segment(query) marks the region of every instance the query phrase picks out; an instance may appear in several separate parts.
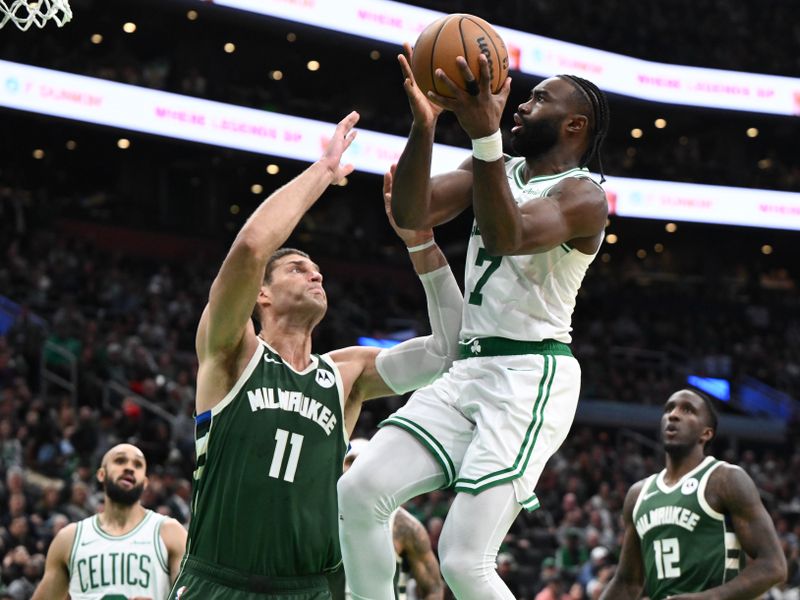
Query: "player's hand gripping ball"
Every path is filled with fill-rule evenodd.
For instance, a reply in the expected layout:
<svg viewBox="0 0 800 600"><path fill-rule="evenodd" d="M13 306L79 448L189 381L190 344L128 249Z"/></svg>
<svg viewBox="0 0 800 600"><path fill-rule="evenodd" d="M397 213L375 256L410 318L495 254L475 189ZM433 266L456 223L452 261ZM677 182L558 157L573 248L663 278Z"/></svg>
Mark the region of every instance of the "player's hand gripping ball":
<svg viewBox="0 0 800 600"><path fill-rule="evenodd" d="M463 56L477 81L480 72L478 58L480 54L484 54L488 61L491 82L490 87L493 93L498 93L508 74L509 62L507 49L502 39L488 22L478 17L467 14L451 14L436 20L423 30L413 48L411 67L417 86L425 95L431 90L442 96L451 97L442 84L438 86L434 74L437 68L441 68L450 79L463 89L477 95L477 84L473 83L468 89L463 77L456 64L456 56Z"/></svg>

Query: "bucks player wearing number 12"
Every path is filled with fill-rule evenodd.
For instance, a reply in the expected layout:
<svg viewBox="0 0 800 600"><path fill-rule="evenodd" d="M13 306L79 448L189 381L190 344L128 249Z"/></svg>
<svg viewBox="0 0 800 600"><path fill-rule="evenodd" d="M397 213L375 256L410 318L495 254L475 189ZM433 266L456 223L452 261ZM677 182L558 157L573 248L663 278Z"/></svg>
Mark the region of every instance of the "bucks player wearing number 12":
<svg viewBox="0 0 800 600"><path fill-rule="evenodd" d="M786 563L772 522L750 477L740 468L706 455L706 448L716 433L717 417L709 398L694 390L679 390L666 401L661 422L661 432L666 453L666 469L631 486L622 509L625 528L623 546L617 571L600 600L633 600L639 598L643 589L650 600L752 599L759 596L786 578Z"/></svg>
<svg viewBox="0 0 800 600"><path fill-rule="evenodd" d="M424 96L416 86L406 57L399 56L414 120L407 144L398 164L392 204L400 226L427 227L444 223L471 206L476 214L468 246L460 358L445 376L415 393L403 408L386 420L358 461L339 483L343 556L354 598L390 599L392 565L385 524L393 507L434 488L452 486L457 493L444 524L438 547L443 577L459 600L514 599L495 569L495 558L500 544L521 509L534 510L540 505L534 490L545 463L566 438L576 409L580 386L580 366L569 349L572 313L580 284L602 243L608 208L604 192L585 167L597 152L608 128L608 108L603 93L588 81L572 76L557 76L539 83L516 111L511 136L517 159L503 155L499 126L511 83L507 79L498 95L490 92L490 65L481 55L481 74L471 74L463 58L458 61L466 82L479 79L475 97L455 86L439 69L436 86L452 97ZM457 170L431 178L431 154L440 106L453 111L465 132L473 139L473 154Z"/></svg>
<svg viewBox="0 0 800 600"><path fill-rule="evenodd" d="M353 166L340 164L342 155L354 140L358 113L353 112L339 123L322 157L289 183L275 192L256 209L238 234L211 287L209 300L199 322L196 345L199 362L196 405L197 462L187 554L168 600L252 600L259 599L324 600L344 593L343 578L339 589L329 584L341 570L337 515L336 482L341 473L348 438L365 400L408 390L430 382L450 366L456 351L462 296L448 265L432 239L432 231L395 230L408 247L428 298L432 335L407 341L389 350L353 346L322 355L311 353L311 334L328 309L320 269L304 251L280 248L305 213L331 184L351 173ZM392 172L384 177L384 203L389 206ZM250 317L254 306L261 329L257 335Z"/></svg>

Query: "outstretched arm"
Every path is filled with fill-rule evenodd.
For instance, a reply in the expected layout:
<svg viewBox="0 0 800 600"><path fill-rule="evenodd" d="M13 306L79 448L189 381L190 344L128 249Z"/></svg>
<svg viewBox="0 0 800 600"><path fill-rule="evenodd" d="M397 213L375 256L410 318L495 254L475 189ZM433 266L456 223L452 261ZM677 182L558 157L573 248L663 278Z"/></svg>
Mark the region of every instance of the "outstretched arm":
<svg viewBox="0 0 800 600"><path fill-rule="evenodd" d="M405 510L401 508L398 511L394 521L393 536L395 547L400 546L400 554L407 559L413 577L417 584L417 596L423 600L442 600L444 596L444 585L441 574L439 564L433 552L428 534L423 525Z"/></svg>
<svg viewBox="0 0 800 600"><path fill-rule="evenodd" d="M607 214L607 205L604 193L600 187L586 179L568 179L558 184L546 197L518 206L509 186L502 156L485 160L472 156L473 183L472 204L486 250L493 256L527 254L546 251L570 240L596 237L603 231ZM433 94L434 100L446 108L454 111L464 130L472 140L488 137L499 131L501 118L510 90L510 77L496 95L491 93L488 61L480 55L479 95L473 96L460 89L439 69L436 76L455 98L450 99ZM459 57L457 61L466 81L473 80L474 76L463 58ZM597 243L588 245L594 252Z"/></svg>
<svg viewBox="0 0 800 600"><path fill-rule="evenodd" d="M631 487L626 496L623 508L623 519L625 530L619 565L613 578L600 596L600 600L635 600L639 598L643 588L644 574L641 556L640 543L633 521L633 510L644 483L639 482Z"/></svg>
<svg viewBox="0 0 800 600"><path fill-rule="evenodd" d="M73 523L63 528L54 538L48 550L43 578L32 596L31 600L63 600L68 597L69 579L68 565L71 548L75 537L77 526Z"/></svg>
<svg viewBox="0 0 800 600"><path fill-rule="evenodd" d="M359 118L358 113L352 112L339 123L322 157L289 183L276 191L257 208L239 232L211 287L208 304L201 318L197 339L197 352L201 362L208 355L223 354L227 356L241 344L262 282L267 261L272 254L284 243L307 210L313 205L329 185L340 180L353 170L353 165L340 165L342 155L356 137L353 129Z"/></svg>
<svg viewBox="0 0 800 600"><path fill-rule="evenodd" d="M718 507L720 513L727 513L732 517L734 531L749 559L746 565L738 575L721 586L698 593L672 596L668 600L745 600L759 597L773 586L785 580L787 575L787 565L773 523L762 502L754 483L744 470L738 467L723 465L711 475L705 495L712 507Z"/></svg>
<svg viewBox="0 0 800 600"><path fill-rule="evenodd" d="M436 124L442 109L428 100L417 86L409 63L413 51L407 42L404 46L406 54L397 56L404 76L404 88L409 100L413 116L413 122L406 146L398 162L394 192L392 200L392 211L399 225L404 228L419 229L429 228L447 222L463 211L470 204L472 176L468 161L457 170L431 179L430 175L433 144Z"/></svg>
<svg viewBox="0 0 800 600"><path fill-rule="evenodd" d="M363 401L416 389L434 380L448 369L457 355L463 297L445 257L436 244L431 229L409 230L398 227L393 218L391 204L394 167L384 178L384 206L391 225L410 250L410 257L425 290L432 333L428 336L410 339L387 350L365 347L349 347L329 353L345 377L345 383L352 382L347 399L346 427L352 428Z"/></svg>

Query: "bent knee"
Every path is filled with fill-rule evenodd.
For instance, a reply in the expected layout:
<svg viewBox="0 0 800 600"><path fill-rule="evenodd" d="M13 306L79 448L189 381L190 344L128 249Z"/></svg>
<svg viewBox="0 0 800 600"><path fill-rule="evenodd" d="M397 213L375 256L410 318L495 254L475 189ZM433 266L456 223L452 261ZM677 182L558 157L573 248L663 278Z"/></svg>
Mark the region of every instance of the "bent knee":
<svg viewBox="0 0 800 600"><path fill-rule="evenodd" d="M379 481L368 472L352 468L339 479L337 486L337 490L340 512L354 517L368 518L372 515L383 521L388 519L391 513L397 508L390 493L381 486Z"/></svg>

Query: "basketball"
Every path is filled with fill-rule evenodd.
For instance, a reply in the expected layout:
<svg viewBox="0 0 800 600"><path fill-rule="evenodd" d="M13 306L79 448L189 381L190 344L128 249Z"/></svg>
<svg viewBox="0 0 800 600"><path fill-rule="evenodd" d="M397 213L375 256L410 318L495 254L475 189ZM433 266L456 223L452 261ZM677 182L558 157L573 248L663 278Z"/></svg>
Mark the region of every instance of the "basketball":
<svg viewBox="0 0 800 600"><path fill-rule="evenodd" d="M507 76L509 64L507 49L502 39L488 22L478 17L467 14L450 14L435 21L424 29L414 44L411 66L417 85L424 94L431 90L442 96L451 97L447 89L435 80L434 75L437 68L441 68L450 79L465 90L464 79L456 64L456 56L463 56L477 80L479 76L479 55L484 54L488 60L491 79L491 89L494 94L500 89Z"/></svg>

